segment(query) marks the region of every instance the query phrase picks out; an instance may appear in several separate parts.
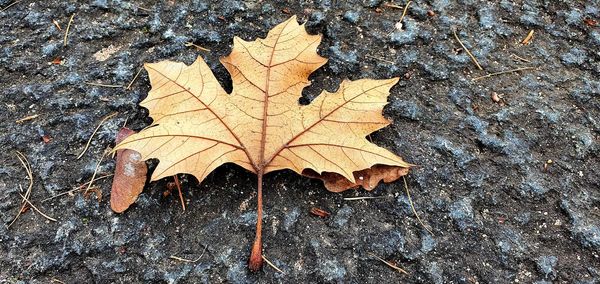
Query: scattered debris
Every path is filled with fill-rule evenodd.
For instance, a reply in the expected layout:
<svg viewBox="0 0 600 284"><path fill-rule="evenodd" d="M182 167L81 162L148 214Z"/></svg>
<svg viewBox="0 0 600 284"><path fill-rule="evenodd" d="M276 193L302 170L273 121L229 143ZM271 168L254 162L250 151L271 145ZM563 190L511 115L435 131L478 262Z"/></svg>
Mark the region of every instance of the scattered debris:
<svg viewBox="0 0 600 284"><path fill-rule="evenodd" d="M543 170L544 170L545 173L548 169L548 167L554 163L554 161L550 159L548 159L544 164Z"/></svg>
<svg viewBox="0 0 600 284"><path fill-rule="evenodd" d="M92 55L98 61L102 62L108 60L114 53L118 52L121 48L121 46L115 46L111 44L107 47L103 48Z"/></svg>
<svg viewBox="0 0 600 284"><path fill-rule="evenodd" d="M72 14L68 23L67 26L65 33L64 38L63 46L67 46L68 40L69 31L74 18L75 14Z"/></svg>
<svg viewBox="0 0 600 284"><path fill-rule="evenodd" d="M501 101L501 97L500 96L497 92L492 92L491 97L492 101L496 103L499 103Z"/></svg>
<svg viewBox="0 0 600 284"><path fill-rule="evenodd" d="M590 18L587 18L583 20L585 24L589 25L587 26L591 26L593 27L598 26L598 21L595 20Z"/></svg>
<svg viewBox="0 0 600 284"><path fill-rule="evenodd" d="M62 29L58 22L54 19L52 19L52 23L56 26L59 31L62 31Z"/></svg>
<svg viewBox="0 0 600 284"><path fill-rule="evenodd" d="M404 274L408 275L408 273L403 269L395 265L390 262L387 261L372 253L370 253L368 254L386 264L388 266Z"/></svg>
<svg viewBox="0 0 600 284"><path fill-rule="evenodd" d="M44 143L48 144L52 140L50 136L46 134L44 136L43 134L41 138Z"/></svg>
<svg viewBox="0 0 600 284"><path fill-rule="evenodd" d="M34 114L36 115L32 115L16 120L15 123L20 123L30 120L37 118L40 115L38 114Z"/></svg>
<svg viewBox="0 0 600 284"><path fill-rule="evenodd" d="M102 190L97 186L93 186L87 191L83 193L84 198L89 199L89 196L93 193L94 193L98 202L101 202L102 200Z"/></svg>
<svg viewBox="0 0 600 284"><path fill-rule="evenodd" d="M199 51L203 51L210 52L211 50L207 48L205 48L196 44L195 44L192 42L186 42L185 45L187 47L193 46L194 47Z"/></svg>
<svg viewBox="0 0 600 284"><path fill-rule="evenodd" d="M316 216L318 216L324 218L325 218L332 214L324 210L319 208L314 207L310 209L310 213Z"/></svg>
<svg viewBox="0 0 600 284"><path fill-rule="evenodd" d="M280 273L285 274L285 272L280 269L276 266L263 255L262 254L262 259L271 267Z"/></svg>
<svg viewBox="0 0 600 284"><path fill-rule="evenodd" d="M62 65L62 59L61 57L57 57L55 58L50 62L49 63L50 65L54 64L55 65Z"/></svg>
<svg viewBox="0 0 600 284"><path fill-rule="evenodd" d="M96 133L106 120L107 120L113 117L118 114L118 112L114 112L114 113L108 115L103 118L98 125L94 130L87 142L84 148L80 154L77 158L78 159L80 159L85 153L89 147L90 143L91 143L92 139Z"/></svg>
<svg viewBox="0 0 600 284"><path fill-rule="evenodd" d="M520 68L512 69L504 71L493 73L473 78L472 81L476 81L494 76L511 73L527 70L537 69L534 67L522 67Z"/></svg>
<svg viewBox="0 0 600 284"><path fill-rule="evenodd" d="M461 46L466 52L472 60L479 70L484 70L481 66L478 61L475 57L463 43L458 36L455 29L453 32L455 38Z"/></svg>
<svg viewBox="0 0 600 284"><path fill-rule="evenodd" d="M530 32L528 34L521 42L523 45L529 45L531 40L532 40L534 34L534 30L530 30Z"/></svg>

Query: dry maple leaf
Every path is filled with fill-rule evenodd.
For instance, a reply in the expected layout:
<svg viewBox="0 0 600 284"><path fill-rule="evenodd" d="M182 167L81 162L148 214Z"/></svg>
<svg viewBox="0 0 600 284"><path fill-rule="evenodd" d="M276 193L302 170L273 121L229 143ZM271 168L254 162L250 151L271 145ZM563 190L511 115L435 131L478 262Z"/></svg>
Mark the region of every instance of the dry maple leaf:
<svg viewBox="0 0 600 284"><path fill-rule="evenodd" d="M394 154L369 142L365 136L391 123L381 114L390 89L399 79L344 81L336 93L324 92L309 105L298 104L302 89L310 84L308 78L311 73L326 63L326 59L319 56L316 51L321 39L321 35L309 35L303 25L298 25L295 16L271 29L266 38L249 42L235 37L231 54L221 60L231 75L234 89L230 95L223 90L207 65L200 57L190 66L178 62L164 61L145 65L152 87L147 97L140 105L146 107L154 120L151 126L129 137L118 145L115 149L135 149L145 159L155 158L160 160L152 176L152 181L180 173L192 174L201 182L212 170L225 163L234 163L256 174L258 178L256 236L252 249L249 266L252 271L262 266L262 180L264 174L283 169L290 169L298 173L323 179L329 190L339 191L361 185L369 190L381 180L390 182L407 173L410 165Z"/></svg>

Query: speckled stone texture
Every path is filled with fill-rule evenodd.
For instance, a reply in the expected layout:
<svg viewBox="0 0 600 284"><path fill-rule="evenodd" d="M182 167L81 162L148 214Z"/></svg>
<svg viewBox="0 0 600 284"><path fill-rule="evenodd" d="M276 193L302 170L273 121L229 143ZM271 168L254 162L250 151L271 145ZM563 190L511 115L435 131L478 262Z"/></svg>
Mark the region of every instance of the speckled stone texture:
<svg viewBox="0 0 600 284"><path fill-rule="evenodd" d="M71 283L222 283L600 283L600 3L596 1L500 1L450 0L412 1L400 26L396 24L403 11L376 0L354 1L135 1L103 0L85 1L20 1L0 14L0 220L8 225L20 208L19 190L28 188L28 179L14 152L20 151L30 159L34 178L31 201L59 222L49 222L30 208L9 228L0 225L0 283L50 283L53 279ZM254 234L256 177L236 166L222 166L199 185L193 177L182 176L188 211L182 211L176 194L165 195L168 179L149 184L134 206L122 215L109 210L110 178L94 183L102 199L77 193L41 201L89 181L104 150L112 146L115 134L124 123L137 131L150 123L146 110L137 105L151 88L144 70L129 90L88 85L92 83L127 86L143 63L169 59L189 63L201 54L227 90L231 90L231 80L217 59L229 53L233 35L248 40L265 36L269 29L296 13L311 33L324 34L319 53L330 61L313 75L300 103L308 103L323 90L334 91L343 79L402 77L400 83L392 89L385 115L395 123L370 136L373 141L418 165L407 177L415 208L432 235L415 218L402 181L380 186L373 191L327 192L321 183L284 171L265 176L264 253L285 275L267 266L256 274L245 268ZM113 112L119 113L100 127L84 157L76 159L100 119ZM454 30L485 70L480 72L454 38ZM473 81L474 77L521 67L537 68ZM100 164L98 177L112 172L115 163L109 158ZM409 271L403 275L374 258L372 253ZM326 219L309 214L313 206L333 213ZM70 15L75 13L66 48L62 41ZM344 197L381 196L378 200L346 201ZM189 41L212 50L206 53L184 45ZM529 45L520 44L531 29L535 33ZM17 124L15 120L32 115L40 116ZM0 10L14 2L0 0ZM170 255L196 261L178 261ZM61 65L49 63L62 58Z"/></svg>

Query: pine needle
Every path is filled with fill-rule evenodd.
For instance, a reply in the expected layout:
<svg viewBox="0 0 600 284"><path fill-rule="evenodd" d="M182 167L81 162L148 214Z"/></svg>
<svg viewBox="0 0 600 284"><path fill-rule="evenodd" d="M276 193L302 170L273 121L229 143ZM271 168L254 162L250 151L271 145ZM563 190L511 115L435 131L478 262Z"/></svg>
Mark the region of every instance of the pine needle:
<svg viewBox="0 0 600 284"><path fill-rule="evenodd" d="M20 208L18 213L7 227L8 228L18 219L23 212L25 208L27 205L25 202L26 198L25 197L29 197L30 196L33 185L33 176L31 168L28 160L27 159L25 155L18 151L16 151L16 153L17 157L24 168L28 177L29 181L29 185L24 197L20 194L23 198L23 200L21 201L22 205ZM22 192L22 188L20 188L21 190Z"/></svg>
<svg viewBox="0 0 600 284"><path fill-rule="evenodd" d="M276 266L263 255L262 254L262 258L267 264L280 273L285 274L285 272L280 269Z"/></svg>
<svg viewBox="0 0 600 284"><path fill-rule="evenodd" d="M192 46L196 48L197 50L202 51L210 52L211 50L207 48L205 48L196 44L195 44L192 42L186 42L185 45L186 47L190 47Z"/></svg>
<svg viewBox="0 0 600 284"><path fill-rule="evenodd" d="M57 220L47 215L37 208L29 199L31 195L32 190L33 186L33 175L32 171L31 166L25 155L18 151L16 151L17 157L22 165L25 169L29 180L29 184L24 196L22 193L22 188L19 184L20 192L18 192L22 199L22 205L17 215L11 222L7 227L8 228L17 220L24 211L25 207L28 205L41 215L47 219L51 221L56 222Z"/></svg>
<svg viewBox="0 0 600 284"><path fill-rule="evenodd" d="M108 175L101 176L94 179L90 181L84 183L70 190L66 191L60 193L42 200L41 202L45 202L52 199L68 194L78 191L80 191L84 189L84 186L88 185L90 182L94 182L100 180L113 176L115 175L113 174L106 174Z"/></svg>
<svg viewBox="0 0 600 284"><path fill-rule="evenodd" d="M463 43L458 36L455 29L453 32L455 38L466 52L472 60L479 70L484 70L480 65L476 58L474 56L469 50Z"/></svg>
<svg viewBox="0 0 600 284"><path fill-rule="evenodd" d="M374 199L380 199L388 197L386 196L379 196L371 197L368 196L364 197L353 197L343 198L344 200L349 201L363 200Z"/></svg>
<svg viewBox="0 0 600 284"><path fill-rule="evenodd" d="M83 194L87 194L90 189L91 188L96 175L99 169L101 163L106 155L108 151L106 149L102 154L99 160L96 165L94 172L91 179L90 180L86 189Z"/></svg>
<svg viewBox="0 0 600 284"><path fill-rule="evenodd" d="M407 13L408 8L412 1L408 1L405 7L404 8L403 12L399 21L400 22L402 22L403 19Z"/></svg>
<svg viewBox="0 0 600 284"><path fill-rule="evenodd" d="M34 114L36 115L32 115L16 120L15 123L20 123L30 120L37 118L40 115L38 114Z"/></svg>
<svg viewBox="0 0 600 284"><path fill-rule="evenodd" d="M47 219L51 221L56 222L57 220L45 214L29 201L29 199L20 193L19 194L27 204L33 208L34 210Z"/></svg>
<svg viewBox="0 0 600 284"><path fill-rule="evenodd" d="M181 188L179 180L177 176L178 175L174 175L174 179L176 186L178 190L180 200L183 211L187 210L186 209L185 204L183 197Z"/></svg>
<svg viewBox="0 0 600 284"><path fill-rule="evenodd" d="M472 81L476 81L494 76L505 74L512 73L520 71L536 69L535 67L520 67L522 68L518 68L504 71L493 73L473 78Z"/></svg>
<svg viewBox="0 0 600 284"><path fill-rule="evenodd" d="M411 197L410 194L407 182L405 176L403 176L403 179L406 192L412 210L418 221L421 225L426 230L432 235L434 235L431 230L426 227L419 216L415 208Z"/></svg>
<svg viewBox="0 0 600 284"><path fill-rule="evenodd" d="M384 263L388 266L404 274L408 275L408 273L403 269L387 261L372 253L370 253L368 254L374 257Z"/></svg>
<svg viewBox="0 0 600 284"><path fill-rule="evenodd" d="M169 256L170 259L178 260L178 261L190 263L194 263L198 261L199 261L202 256L201 256L194 260L187 259L173 255Z"/></svg>
<svg viewBox="0 0 600 284"><path fill-rule="evenodd" d="M122 85L118 85L104 84L100 83L86 82L85 84L93 86L103 87L114 88L120 88L124 87Z"/></svg>
<svg viewBox="0 0 600 284"><path fill-rule="evenodd" d="M89 147L90 143L91 143L92 139L96 133L106 120L118 114L118 112L114 112L114 113L108 115L103 118L95 129L90 137L87 142L83 150L77 158L78 159L80 159L85 153Z"/></svg>
<svg viewBox="0 0 600 284"><path fill-rule="evenodd" d="M22 1L20 0L16 0L18 1L15 1L12 3L8 5L4 8L1 10L0 11L1 12L3 12L11 7L16 4Z"/></svg>
<svg viewBox="0 0 600 284"><path fill-rule="evenodd" d="M126 88L128 90L129 90L139 75L143 69L143 67L140 67L138 71L134 77L131 81Z"/></svg>
<svg viewBox="0 0 600 284"><path fill-rule="evenodd" d="M67 41L69 33L70 28L74 18L75 14L72 14L68 23L67 26L64 37L64 41L63 46L67 46Z"/></svg>

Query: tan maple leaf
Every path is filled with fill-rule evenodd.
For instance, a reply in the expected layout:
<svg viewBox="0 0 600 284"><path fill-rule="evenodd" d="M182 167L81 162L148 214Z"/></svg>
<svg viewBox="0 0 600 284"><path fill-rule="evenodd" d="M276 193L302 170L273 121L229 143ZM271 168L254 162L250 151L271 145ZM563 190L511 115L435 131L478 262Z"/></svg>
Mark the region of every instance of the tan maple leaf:
<svg viewBox="0 0 600 284"><path fill-rule="evenodd" d="M116 147L132 149L140 153L143 159L155 158L160 160L152 176L152 181L180 173L192 174L201 182L212 170L225 163L234 163L258 175L258 190L257 231L249 265L252 270L257 270L262 264L262 243L261 239L262 215L262 179L264 174L288 168L298 173L323 179L329 190L337 191L361 185L369 190L382 180L390 182L407 173L410 165L394 154L369 142L365 136L391 123L382 114L390 89L399 79L343 81L336 93L323 92L309 105L298 104L302 89L310 84L308 78L311 73L326 63L326 59L315 53L322 36L308 34L303 25L298 25L295 16L271 29L266 38L249 42L235 37L231 54L221 60L231 75L234 89L230 95L223 90L207 65L200 57L190 66L178 62L164 61L145 65L152 87L147 98L140 104L149 110L149 114L154 120L151 126L129 137Z"/></svg>

